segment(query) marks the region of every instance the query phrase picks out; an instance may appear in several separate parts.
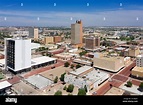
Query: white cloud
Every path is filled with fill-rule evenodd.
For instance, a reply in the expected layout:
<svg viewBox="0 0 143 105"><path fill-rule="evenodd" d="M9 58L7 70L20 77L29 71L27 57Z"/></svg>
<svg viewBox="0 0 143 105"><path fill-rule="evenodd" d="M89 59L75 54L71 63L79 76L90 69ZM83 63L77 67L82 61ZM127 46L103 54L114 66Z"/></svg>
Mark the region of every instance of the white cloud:
<svg viewBox="0 0 143 105"><path fill-rule="evenodd" d="M4 11L0 10L0 14L1 18L0 17L1 25L10 25L14 24L19 25L28 25L53 26L70 26L71 23L75 23L75 20L80 19L83 21L83 25L86 26L107 26L105 25L114 26L143 26L143 10L124 10L104 11L88 13L70 12L54 12L40 11L34 12L36 11ZM3 17L7 17L7 18L6 22L1 19ZM37 17L41 18L39 19L41 20L37 21ZM140 18L139 19L137 22L136 17ZM105 16L106 20L104 21L103 19ZM72 16L72 21L71 19Z"/></svg>

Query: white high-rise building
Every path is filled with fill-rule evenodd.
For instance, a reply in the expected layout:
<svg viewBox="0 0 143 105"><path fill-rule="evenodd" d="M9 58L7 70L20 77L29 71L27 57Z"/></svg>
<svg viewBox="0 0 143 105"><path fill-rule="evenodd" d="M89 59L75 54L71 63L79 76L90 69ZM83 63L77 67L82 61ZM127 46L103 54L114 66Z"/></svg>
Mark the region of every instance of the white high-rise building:
<svg viewBox="0 0 143 105"><path fill-rule="evenodd" d="M31 39L24 38L20 37L15 37L17 38L6 38L5 41L5 69L11 71L15 73L18 73L22 71L27 71L31 69Z"/></svg>
<svg viewBox="0 0 143 105"><path fill-rule="evenodd" d="M139 67L143 67L143 55L138 55L136 58L136 66Z"/></svg>

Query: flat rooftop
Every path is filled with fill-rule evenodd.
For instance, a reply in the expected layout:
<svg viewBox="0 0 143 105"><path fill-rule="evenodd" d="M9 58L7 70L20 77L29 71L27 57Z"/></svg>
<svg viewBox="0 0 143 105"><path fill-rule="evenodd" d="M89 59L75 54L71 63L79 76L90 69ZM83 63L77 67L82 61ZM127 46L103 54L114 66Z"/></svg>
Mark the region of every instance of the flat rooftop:
<svg viewBox="0 0 143 105"><path fill-rule="evenodd" d="M13 84L11 84L7 81L2 81L4 82L0 82L0 90L11 86Z"/></svg>
<svg viewBox="0 0 143 105"><path fill-rule="evenodd" d="M92 68L93 67L88 66L85 66L81 67L75 70L76 71L71 71L70 73L75 75L79 75L84 72Z"/></svg>
<svg viewBox="0 0 143 105"><path fill-rule="evenodd" d="M116 87L113 87L103 95L123 95L123 94L125 91Z"/></svg>
<svg viewBox="0 0 143 105"><path fill-rule="evenodd" d="M135 66L132 70L133 71L142 72L143 74L143 67L139 67Z"/></svg>
<svg viewBox="0 0 143 105"><path fill-rule="evenodd" d="M125 59L122 57L116 56L118 57L113 56L115 57L109 56L103 56L99 58L101 59L110 61L123 60Z"/></svg>
<svg viewBox="0 0 143 105"><path fill-rule="evenodd" d="M87 78L89 78L87 79L93 82L98 80L103 77L106 77L108 75L109 77L109 74L105 72L97 70L93 70L90 72L85 75L83 75Z"/></svg>
<svg viewBox="0 0 143 105"><path fill-rule="evenodd" d="M40 57L34 58L31 60L31 66L40 64L52 61L56 60L56 58L46 57L48 56L44 56Z"/></svg>
<svg viewBox="0 0 143 105"><path fill-rule="evenodd" d="M30 78L24 79L31 84L39 89L41 89L52 84L54 82L52 81L51 80L44 77L40 75L35 75L33 76L28 77Z"/></svg>
<svg viewBox="0 0 143 105"><path fill-rule="evenodd" d="M93 63L87 60L75 59L73 61L78 63L85 64L90 64Z"/></svg>
<svg viewBox="0 0 143 105"><path fill-rule="evenodd" d="M13 90L15 90L18 94L25 95L30 95L28 94L33 95L37 95L41 93L39 92L31 86L30 85L25 83L26 82L21 81L17 83L12 86Z"/></svg>
<svg viewBox="0 0 143 105"><path fill-rule="evenodd" d="M36 49L40 47L41 47L41 45L37 43L31 43L31 49Z"/></svg>
<svg viewBox="0 0 143 105"><path fill-rule="evenodd" d="M4 64L3 65L5 64L5 59L0 59L0 64Z"/></svg>
<svg viewBox="0 0 143 105"><path fill-rule="evenodd" d="M56 54L54 55L60 57L65 58L71 58L73 56L71 54L67 53L59 53L61 54Z"/></svg>

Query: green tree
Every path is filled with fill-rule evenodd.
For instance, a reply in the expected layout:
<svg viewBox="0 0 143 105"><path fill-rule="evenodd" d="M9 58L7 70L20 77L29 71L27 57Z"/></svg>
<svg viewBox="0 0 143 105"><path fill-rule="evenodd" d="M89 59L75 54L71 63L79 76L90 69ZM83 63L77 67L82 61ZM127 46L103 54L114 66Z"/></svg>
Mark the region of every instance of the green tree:
<svg viewBox="0 0 143 105"><path fill-rule="evenodd" d="M66 84L63 89L63 90L67 90Z"/></svg>
<svg viewBox="0 0 143 105"><path fill-rule="evenodd" d="M104 41L106 41L106 38L103 38Z"/></svg>
<svg viewBox="0 0 143 105"><path fill-rule="evenodd" d="M87 93L87 86L85 84L84 88Z"/></svg>
<svg viewBox="0 0 143 105"><path fill-rule="evenodd" d="M57 92L56 91L54 95L62 95L62 93L59 89Z"/></svg>
<svg viewBox="0 0 143 105"><path fill-rule="evenodd" d="M67 89L67 92L71 92L69 93L73 92L74 86L75 85L70 84Z"/></svg>
<svg viewBox="0 0 143 105"><path fill-rule="evenodd" d="M140 89L143 89L143 82L141 82L139 86Z"/></svg>
<svg viewBox="0 0 143 105"><path fill-rule="evenodd" d="M74 65L72 63L70 67L72 70L74 67Z"/></svg>
<svg viewBox="0 0 143 105"><path fill-rule="evenodd" d="M86 93L85 89L82 88L78 90L78 95L86 95Z"/></svg>
<svg viewBox="0 0 143 105"><path fill-rule="evenodd" d="M76 69L80 68L82 66L78 64L76 65Z"/></svg>
<svg viewBox="0 0 143 105"><path fill-rule="evenodd" d="M54 83L57 83L58 81L58 77L56 76L54 80Z"/></svg>
<svg viewBox="0 0 143 105"><path fill-rule="evenodd" d="M64 65L64 67L69 67L70 63L69 65L69 62L65 62Z"/></svg>
<svg viewBox="0 0 143 105"><path fill-rule="evenodd" d="M64 82L64 78L66 73L62 73L64 74L61 74L60 80Z"/></svg>
<svg viewBox="0 0 143 105"><path fill-rule="evenodd" d="M128 81L127 84L128 87L132 87L132 82L130 81Z"/></svg>

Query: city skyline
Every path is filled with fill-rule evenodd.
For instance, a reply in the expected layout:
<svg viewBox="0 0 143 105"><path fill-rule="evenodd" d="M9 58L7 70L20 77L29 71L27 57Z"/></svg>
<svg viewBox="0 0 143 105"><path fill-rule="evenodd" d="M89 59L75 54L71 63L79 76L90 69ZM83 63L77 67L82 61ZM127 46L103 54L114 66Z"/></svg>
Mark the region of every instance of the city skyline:
<svg viewBox="0 0 143 105"><path fill-rule="evenodd" d="M34 2L31 0L11 0L13 1L7 0L1 0L0 7L0 26L66 26L70 27L70 24L74 23L77 20L81 19L83 22L83 26L143 26L143 14L142 16L143 10L143 1L139 0L134 1L124 0L114 1L116 0L77 0L79 1L73 0L64 1L66 0L35 0Z"/></svg>

